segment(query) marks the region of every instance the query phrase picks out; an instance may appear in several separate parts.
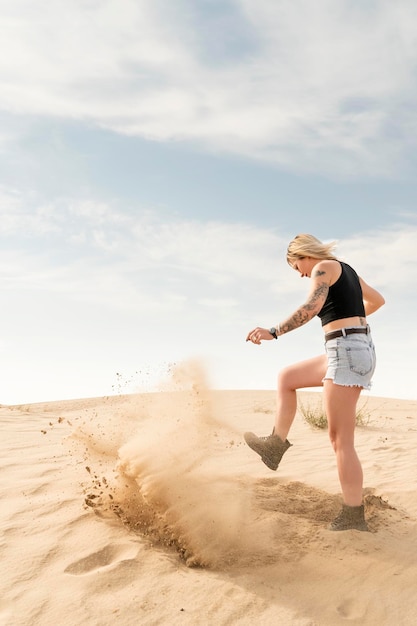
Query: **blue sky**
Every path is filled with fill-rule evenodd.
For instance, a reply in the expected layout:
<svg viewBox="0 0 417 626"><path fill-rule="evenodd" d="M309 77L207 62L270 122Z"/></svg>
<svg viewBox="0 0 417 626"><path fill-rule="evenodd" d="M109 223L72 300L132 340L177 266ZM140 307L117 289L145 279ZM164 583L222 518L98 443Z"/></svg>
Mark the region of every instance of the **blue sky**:
<svg viewBox="0 0 417 626"><path fill-rule="evenodd" d="M40 12L29 0L0 1L0 275L2 296L1 369L1 402L7 404L101 395L153 388L170 365L191 359L203 364L210 386L229 389L273 389L280 367L323 351L323 339L318 319L279 340L256 347L245 343L246 332L256 325L269 326L284 318L303 302L309 285L285 264L287 242L298 232L309 232L324 240L338 240L338 253L386 297L387 305L370 319L378 352L378 366L371 395L415 399L416 294L417 188L415 170L417 151L416 101L417 9L410 0L393 3L280 0L192 1L76 1L45 4Z"/></svg>

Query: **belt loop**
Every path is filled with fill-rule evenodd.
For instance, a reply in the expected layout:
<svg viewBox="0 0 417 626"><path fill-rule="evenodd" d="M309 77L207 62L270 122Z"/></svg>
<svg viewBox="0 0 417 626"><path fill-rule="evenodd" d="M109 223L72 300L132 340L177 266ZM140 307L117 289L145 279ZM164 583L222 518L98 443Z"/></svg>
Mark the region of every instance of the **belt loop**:
<svg viewBox="0 0 417 626"><path fill-rule="evenodd" d="M341 329L342 335L344 337L346 337L346 329L344 328Z"/></svg>

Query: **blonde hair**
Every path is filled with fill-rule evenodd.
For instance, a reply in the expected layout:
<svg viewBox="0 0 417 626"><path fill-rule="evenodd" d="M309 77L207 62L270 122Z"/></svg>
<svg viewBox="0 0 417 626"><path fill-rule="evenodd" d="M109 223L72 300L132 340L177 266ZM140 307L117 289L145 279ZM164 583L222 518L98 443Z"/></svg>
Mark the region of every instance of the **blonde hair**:
<svg viewBox="0 0 417 626"><path fill-rule="evenodd" d="M338 260L333 251L336 245L335 241L325 244L312 235L308 234L299 234L289 243L287 251L287 261L291 267L295 262L301 258L309 257L324 260Z"/></svg>

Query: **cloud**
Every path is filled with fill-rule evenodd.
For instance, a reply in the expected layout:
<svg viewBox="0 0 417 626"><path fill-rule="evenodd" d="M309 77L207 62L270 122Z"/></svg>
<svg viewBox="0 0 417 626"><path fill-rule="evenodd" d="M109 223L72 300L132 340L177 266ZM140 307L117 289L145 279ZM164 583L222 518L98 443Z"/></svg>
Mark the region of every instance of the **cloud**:
<svg viewBox="0 0 417 626"><path fill-rule="evenodd" d="M219 150L265 160L293 170L326 173L335 176L395 176L405 172L409 151L415 148L417 134L414 118L416 95L414 80L416 66L415 13L412 1L354 4L350 2L269 0L243 0L223 3L164 2L126 1L121 12L118 2L68 2L65 9L52 3L36 13L28 0L15 0L2 14L3 31L0 46L1 109L23 115L41 115L86 120L117 132L165 141L178 140L195 142L211 150Z"/></svg>
<svg viewBox="0 0 417 626"><path fill-rule="evenodd" d="M348 238L344 241L340 251L342 255L351 260L352 264L359 266L358 273L364 272L364 280L367 280L365 274L369 275L369 283L375 282L375 287L391 294L395 300L410 300L410 286L417 284L417 266L412 260L415 253L415 243L417 235L417 223L416 216L408 222L393 223L390 227Z"/></svg>
<svg viewBox="0 0 417 626"><path fill-rule="evenodd" d="M1 342L8 356L3 379L9 395L18 401L110 393L107 382L116 371L127 372L198 355L210 361L212 384L225 388L273 388L277 368L323 349L318 321L282 339L276 351L273 346L250 352L244 338L251 327L276 323L303 302L309 287L308 281L300 280L284 261L288 234L252 225L187 219L149 211L124 211L116 204L68 198L43 206L31 198L3 188L4 203L0 203L0 224L8 224L0 233L0 282L5 302ZM411 286L416 285L415 250L417 224L411 220L380 230L359 233L339 241L338 253L352 263L369 283L382 291L388 303L370 322L378 339L380 362L375 393L406 397L412 387L409 347L414 339L398 345L397 317L402 328L413 328L416 297ZM391 371L392 355L396 357L397 382Z"/></svg>
<svg viewBox="0 0 417 626"><path fill-rule="evenodd" d="M180 312L195 307L209 316L215 302L222 302L223 309L229 308L231 313L268 309L276 301L300 304L307 286L294 279L294 273L284 261L288 235L242 223L227 223L187 219L151 211L127 211L115 204L91 200L61 199L43 206L31 199L3 188L2 195L4 202L0 204L0 233L3 285L7 289L36 289L46 294L64 294L71 299L93 302L114 308L136 311L162 310L166 305ZM398 297L403 293L409 299L408 285L417 283L417 270L414 262L417 221L393 223L389 228L349 236L339 243L338 254L353 264L369 283Z"/></svg>
<svg viewBox="0 0 417 626"><path fill-rule="evenodd" d="M38 265L54 269L43 276L52 289L54 284L60 289L69 287L68 274L72 269L77 281L97 285L96 271L111 276L117 286L122 281L130 281L146 286L150 292L160 293L162 284L173 291L185 290L188 283L204 285L204 290L227 292L231 284L256 280L266 284L265 271L280 239L269 231L257 231L245 224L225 224L220 222L170 218L151 211L128 211L100 201L57 200L41 207L28 198L3 189L3 196L6 200L0 207L0 238L12 247L16 256L20 254L32 276L33 269ZM59 279L59 267L63 275ZM54 274L58 280L51 280Z"/></svg>

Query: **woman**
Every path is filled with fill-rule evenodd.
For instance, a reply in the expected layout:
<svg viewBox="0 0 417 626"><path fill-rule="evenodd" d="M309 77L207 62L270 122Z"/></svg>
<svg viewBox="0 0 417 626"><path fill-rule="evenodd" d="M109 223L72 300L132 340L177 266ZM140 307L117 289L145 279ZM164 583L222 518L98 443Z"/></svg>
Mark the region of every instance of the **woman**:
<svg viewBox="0 0 417 626"><path fill-rule="evenodd" d="M343 509L330 526L330 530L368 530L364 515L363 496L363 477L362 468L354 447L354 431L356 423L356 406L362 389L369 389L375 366L375 351L366 317L381 307L385 301L381 294L370 286L347 264L338 260L333 254L335 243L325 244L309 234L300 234L290 242L287 252L287 262L303 277L311 277L311 288L306 301L291 315L271 329L257 327L248 333L246 340L259 345L262 340L272 340L305 324L317 315L321 320L325 342L325 354L290 366L281 371L278 378L276 419L272 434L266 437L258 437L252 433L244 433L246 443L261 456L263 462L272 470L276 470L283 455L290 446L287 436L295 416L297 405L296 389L323 386L324 405L327 416L330 439L336 454L338 472L343 498Z"/></svg>

